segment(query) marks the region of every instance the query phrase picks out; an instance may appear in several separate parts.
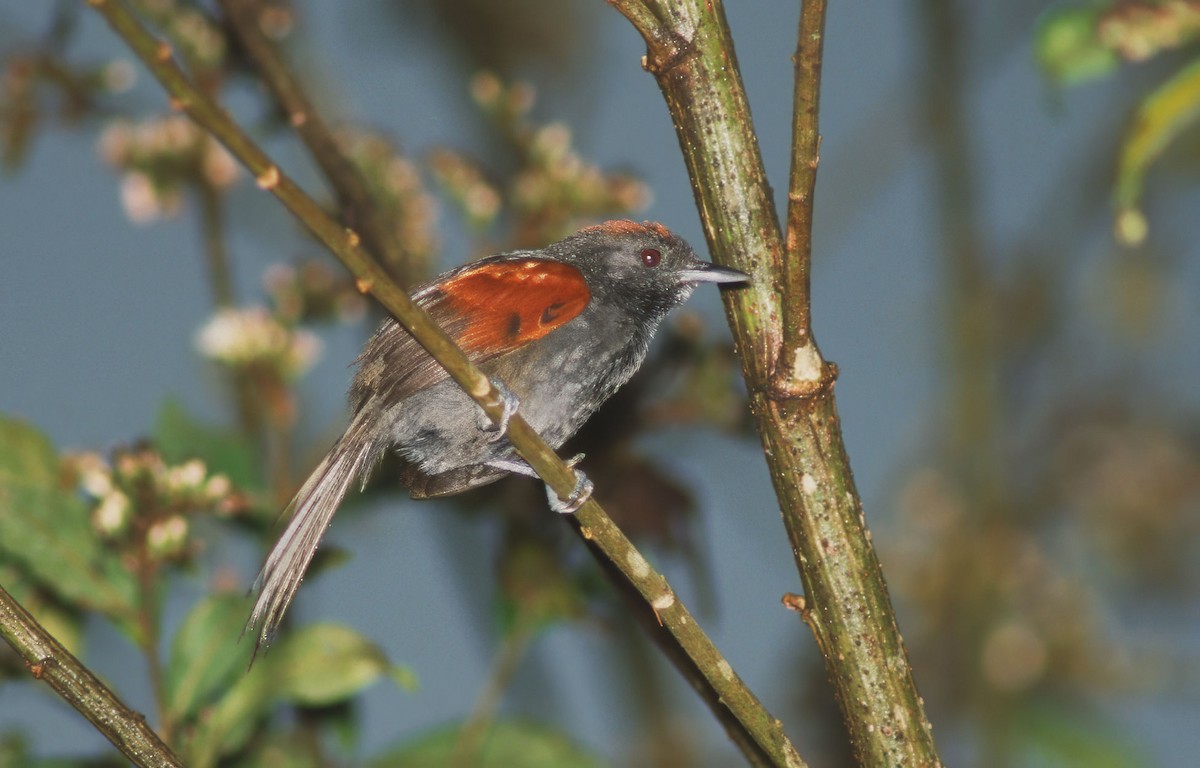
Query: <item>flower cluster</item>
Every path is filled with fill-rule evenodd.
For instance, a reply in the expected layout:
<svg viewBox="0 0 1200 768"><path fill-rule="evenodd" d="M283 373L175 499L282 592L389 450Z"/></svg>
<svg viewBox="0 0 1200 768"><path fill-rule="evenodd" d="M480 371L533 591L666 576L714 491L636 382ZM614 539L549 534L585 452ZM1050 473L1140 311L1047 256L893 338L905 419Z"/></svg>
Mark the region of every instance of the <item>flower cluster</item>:
<svg viewBox="0 0 1200 768"><path fill-rule="evenodd" d="M1048 539L1009 516L990 521L981 520L957 481L938 468L926 467L914 473L899 499L897 533L881 547L890 586L899 598L919 608L924 621L915 622L905 635L918 658L958 658L959 673L939 682L952 686L973 685L984 695L1021 695L1063 686L1104 687L1122 678L1127 662L1121 648L1107 640L1096 589L1069 567L1069 559Z"/></svg>
<svg viewBox="0 0 1200 768"><path fill-rule="evenodd" d="M284 324L293 325L302 322L320 322L327 321L351 323L362 319L366 311L366 300L356 288L352 279L343 272L335 270L324 260L309 259L295 264L276 263L268 267L263 276L264 285L276 315Z"/></svg>
<svg viewBox="0 0 1200 768"><path fill-rule="evenodd" d="M1187 584L1193 564L1194 543L1200 533L1200 446L1168 425L1136 420L1129 414L1102 414L1082 420L1062 432L1052 464L1054 493L1080 522L1104 559L1124 579L1148 582L1158 591L1168 584Z"/></svg>
<svg viewBox="0 0 1200 768"><path fill-rule="evenodd" d="M34 142L53 123L73 125L88 117L106 97L128 91L136 80L136 69L128 59L116 58L101 64L78 64L72 58L57 52L63 46L40 47L30 51L8 50L0 65L0 160L7 171L15 170L26 159Z"/></svg>
<svg viewBox="0 0 1200 768"><path fill-rule="evenodd" d="M156 26L163 30L176 49L178 54L192 70L201 73L214 72L220 69L225 62L228 46L226 38L220 27L208 16L193 4L181 5L174 0L140 0L138 9Z"/></svg>
<svg viewBox="0 0 1200 768"><path fill-rule="evenodd" d="M183 559L190 553L189 541L190 519L203 513L229 517L246 509L246 499L234 489L228 477L219 473L211 473L200 459L192 459L176 465L167 464L158 452L146 446L117 450L110 463L97 453L82 453L68 457L67 466L82 492L93 503L91 515L92 527L102 538L119 545L144 546L149 554L158 559Z"/></svg>
<svg viewBox="0 0 1200 768"><path fill-rule="evenodd" d="M319 356L321 342L315 335L305 330L293 328L262 307L221 309L201 328L196 337L196 347L202 355L216 362L235 368L252 368L275 372L284 380L295 379L308 370Z"/></svg>
<svg viewBox="0 0 1200 768"><path fill-rule="evenodd" d="M463 153L442 149L431 155L432 171L473 226L482 227L492 224L505 201L518 217L517 246L533 245L560 238L575 230L581 220L625 214L645 207L651 198L647 187L639 180L624 172L607 172L584 159L573 146L570 128L559 122L538 125L528 117L535 100L533 88L521 83L505 86L494 74L481 72L471 82L471 94L478 105L491 118L515 150L520 166L505 183L490 183L488 174Z"/></svg>
<svg viewBox="0 0 1200 768"><path fill-rule="evenodd" d="M500 191L488 180L480 167L460 153L449 149L436 149L429 154L428 161L431 169L456 206L461 210L471 228L481 231L492 225L500 213L503 200Z"/></svg>
<svg viewBox="0 0 1200 768"><path fill-rule="evenodd" d="M1100 18L1097 30L1098 38L1102 44L1116 51L1127 61L1143 61L1165 50L1176 48L1200 36L1200 10L1195 3L1184 0L1160 0L1156 2L1126 2L1116 4Z"/></svg>
<svg viewBox="0 0 1200 768"><path fill-rule="evenodd" d="M414 162L385 137L359 129L346 127L338 131L338 139L348 157L360 170L370 189L372 200L386 215L396 239L403 249L406 262L395 266L398 274L411 278L426 275L439 248L439 242L434 225L437 217L437 203L427 189L420 171Z"/></svg>
<svg viewBox="0 0 1200 768"><path fill-rule="evenodd" d="M102 158L122 174L120 190L122 204L128 217L136 223L148 223L158 218L177 214L181 208L186 184L199 179L216 188L228 187L239 177L238 167L227 151L184 116L173 115L135 123L127 120L118 120L110 124L99 137L99 151Z"/></svg>

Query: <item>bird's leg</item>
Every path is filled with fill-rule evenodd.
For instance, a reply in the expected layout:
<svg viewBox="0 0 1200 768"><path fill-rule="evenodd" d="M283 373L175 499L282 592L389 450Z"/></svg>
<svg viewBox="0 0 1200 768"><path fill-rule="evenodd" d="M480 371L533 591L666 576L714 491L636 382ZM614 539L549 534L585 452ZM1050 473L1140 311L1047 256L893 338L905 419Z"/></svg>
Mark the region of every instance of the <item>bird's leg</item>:
<svg viewBox="0 0 1200 768"><path fill-rule="evenodd" d="M567 498L561 498L547 484L546 491L549 506L552 510L561 514L572 514L591 498L594 488L593 484L583 471L574 468L586 455L580 452L565 463L573 470L576 480L575 486ZM498 459L487 462L488 466L508 472L538 479L539 477L530 465L520 458Z"/></svg>
<svg viewBox="0 0 1200 768"><path fill-rule="evenodd" d="M520 403L516 395L509 390L497 377L490 380L493 387L498 394L496 402L502 406L502 413L499 423L494 423L483 409L479 410L480 428L486 432L495 432L489 437L489 442L497 442L505 436L511 416L518 411Z"/></svg>

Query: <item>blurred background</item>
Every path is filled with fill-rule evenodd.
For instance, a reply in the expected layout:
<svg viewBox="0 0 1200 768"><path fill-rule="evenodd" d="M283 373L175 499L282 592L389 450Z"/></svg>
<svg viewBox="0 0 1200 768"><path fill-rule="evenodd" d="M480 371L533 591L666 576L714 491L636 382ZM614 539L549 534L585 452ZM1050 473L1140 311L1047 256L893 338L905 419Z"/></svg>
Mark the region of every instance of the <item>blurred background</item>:
<svg viewBox="0 0 1200 768"><path fill-rule="evenodd" d="M344 272L219 149L169 110L163 93L84 3L0 3L0 133L6 174L0 185L0 479L38 478L37 495L0 497L0 580L197 765L464 765L480 742L494 765L726 766L742 762L710 714L632 623L569 528L545 510L540 486L516 479L446 502L409 502L387 464L336 519L276 649L259 664L300 681L268 692L244 671L249 644L236 644L249 587L279 509L343 426L350 362L381 316L348 285ZM837 389L847 447L933 729L946 764L985 766L1191 766L1200 747L1200 614L1197 547L1200 516L1200 282L1197 14L1192 3L923 2L830 6L826 33L813 277L815 335L841 373ZM702 250L704 242L673 128L653 78L638 66L645 44L619 14L600 1L357 0L264 3L258 16L365 175L397 250L388 268L410 282L488 252L543 244L587 223L618 216L662 221ZM646 550L813 766L852 763L811 633L778 600L800 586L739 381L716 291L703 290L661 331L652 362L578 439L602 501ZM147 0L135 4L197 77L308 190L334 206L332 193L209 3ZM732 2L726 7L764 156L781 211L788 170L796 3ZM0 655L0 766L112 764L108 744L4 650Z"/></svg>

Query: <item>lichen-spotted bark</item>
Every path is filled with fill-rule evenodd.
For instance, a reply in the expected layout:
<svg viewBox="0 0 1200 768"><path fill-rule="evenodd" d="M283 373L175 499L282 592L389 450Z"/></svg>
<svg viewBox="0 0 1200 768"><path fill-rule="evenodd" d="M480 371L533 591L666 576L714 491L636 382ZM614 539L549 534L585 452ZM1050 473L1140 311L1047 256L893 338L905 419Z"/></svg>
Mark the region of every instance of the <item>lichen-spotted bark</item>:
<svg viewBox="0 0 1200 768"><path fill-rule="evenodd" d="M723 295L750 394L750 400L806 596L803 613L825 658L860 765L932 766L941 764L904 649L843 444L834 395L835 367L822 359L809 327L807 264L787 263L787 259L808 258L807 245L798 254L793 241L786 250L762 162L728 27L720 0L609 0L635 25L647 43L646 69L656 77L674 120L713 260L735 266L753 275L750 287ZM792 158L815 169L818 141L798 141L795 147L812 155ZM820 66L799 66L798 76L819 77ZM804 129L815 131L816 103L803 105L813 123ZM795 195L793 205L812 205L812 195Z"/></svg>

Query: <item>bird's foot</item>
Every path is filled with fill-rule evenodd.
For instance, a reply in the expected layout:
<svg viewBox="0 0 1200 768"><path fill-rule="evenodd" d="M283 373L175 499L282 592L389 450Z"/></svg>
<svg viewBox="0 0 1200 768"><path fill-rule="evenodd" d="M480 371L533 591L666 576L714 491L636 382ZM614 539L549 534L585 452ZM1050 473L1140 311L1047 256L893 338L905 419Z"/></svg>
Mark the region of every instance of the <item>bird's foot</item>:
<svg viewBox="0 0 1200 768"><path fill-rule="evenodd" d="M567 498L561 498L547 485L545 486L549 506L552 510L561 514L572 514L591 498L594 488L593 484L581 470L574 468L586 455L580 452L565 463L572 469L576 479L575 486ZM500 459L489 461L487 465L496 469L536 479L540 478L530 465L520 458Z"/></svg>
<svg viewBox="0 0 1200 768"><path fill-rule="evenodd" d="M481 408L479 412L480 426L482 431L495 433L489 436L489 442L497 442L506 435L510 419L518 410L520 402L516 395L509 390L499 379L491 379L492 386L497 393L497 399L489 405L497 404L502 406L502 414L498 423L492 421L485 411Z"/></svg>
<svg viewBox="0 0 1200 768"><path fill-rule="evenodd" d="M576 480L575 486L566 499L558 496L548 484L546 488L548 503L552 510L561 514L572 514L591 498L594 490L594 485L582 470L575 469L576 465L585 457L581 452L566 462L573 470Z"/></svg>

